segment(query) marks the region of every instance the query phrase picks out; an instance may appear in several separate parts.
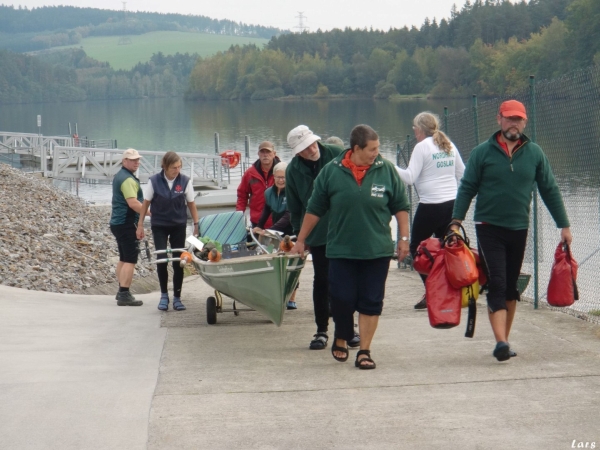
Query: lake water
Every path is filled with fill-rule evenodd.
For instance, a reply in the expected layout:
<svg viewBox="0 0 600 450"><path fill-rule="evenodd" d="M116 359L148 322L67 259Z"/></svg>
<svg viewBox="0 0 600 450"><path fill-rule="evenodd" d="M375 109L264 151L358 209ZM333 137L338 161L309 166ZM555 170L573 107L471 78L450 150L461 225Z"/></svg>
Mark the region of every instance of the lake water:
<svg viewBox="0 0 600 450"><path fill-rule="evenodd" d="M356 124L367 123L379 132L383 155L395 161L396 145L405 142L407 135L412 135L412 120L417 113L427 110L443 115L445 105L450 113L471 106L470 100L431 101L422 98L395 102L372 100L283 100L254 102L244 101L187 102L181 99L145 99L108 101L5 105L0 108L0 131L37 133L37 114L42 116L41 133L45 135L69 135L69 122L73 133L77 122L78 135L91 139L116 139L119 148L133 147L139 150L215 153L215 133L219 133L219 150L233 149L244 153L246 135L249 139L250 159L254 161L258 144L266 139L273 142L280 158L288 162L292 156L286 141L287 133L297 125L304 124L324 139L334 135L340 137L348 145L350 131ZM110 202L110 192L99 183L67 181L54 181L57 185L87 200L103 203Z"/></svg>
<svg viewBox="0 0 600 450"><path fill-rule="evenodd" d="M36 117L42 115L42 135L67 135L69 121L73 128L77 122L79 135L94 139L117 139L119 149L131 147L142 150L215 153L214 133L219 132L220 148L244 151L244 136L249 136L251 156L255 155L257 144L266 139L274 143L279 154L286 161L292 156L286 142L287 133L297 125L304 124L323 138L334 135L342 138L347 145L350 131L356 124L365 123L373 127L380 134L383 154L394 155L396 144L404 142L408 133L412 136L412 119L419 112L427 110L442 114L445 105L452 112L471 106L470 100L433 101L418 99L395 102L370 100L292 100L249 102L225 101L205 102L186 102L181 99L132 100L38 104L3 105L0 109L0 131L38 133Z"/></svg>

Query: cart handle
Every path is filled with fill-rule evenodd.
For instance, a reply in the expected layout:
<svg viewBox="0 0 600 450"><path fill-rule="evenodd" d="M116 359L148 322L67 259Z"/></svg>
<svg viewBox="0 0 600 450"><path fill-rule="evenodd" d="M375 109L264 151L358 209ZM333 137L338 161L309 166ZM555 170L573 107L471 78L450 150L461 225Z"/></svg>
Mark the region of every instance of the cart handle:
<svg viewBox="0 0 600 450"><path fill-rule="evenodd" d="M154 254L170 253L175 252L181 252L189 250L186 248L178 248L176 249L172 249L158 250L151 252Z"/></svg>
<svg viewBox="0 0 600 450"><path fill-rule="evenodd" d="M251 226L250 228L249 226L248 230L252 238L252 239L262 251L263 253L268 254L269 254L268 250L259 242L254 233ZM272 237L276 237L276 238L280 239L279 236L272 234Z"/></svg>

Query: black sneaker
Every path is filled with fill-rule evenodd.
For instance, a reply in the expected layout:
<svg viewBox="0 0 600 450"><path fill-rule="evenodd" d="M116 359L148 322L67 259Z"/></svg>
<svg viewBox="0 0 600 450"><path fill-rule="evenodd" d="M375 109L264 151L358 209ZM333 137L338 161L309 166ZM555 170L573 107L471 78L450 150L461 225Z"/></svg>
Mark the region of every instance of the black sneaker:
<svg viewBox="0 0 600 450"><path fill-rule="evenodd" d="M144 303L140 300L136 300L134 296L132 295L130 291L121 291L123 292L118 292L116 296L118 306L140 306Z"/></svg>
<svg viewBox="0 0 600 450"><path fill-rule="evenodd" d="M328 337L327 333L323 332L318 332L314 335L314 339L310 342L310 344L309 348L313 350L321 350L326 348L327 347Z"/></svg>
<svg viewBox="0 0 600 450"><path fill-rule="evenodd" d="M503 342L501 341L497 343L493 353L493 356L499 361L504 361L509 360L511 356L510 353L510 348L507 342Z"/></svg>
<svg viewBox="0 0 600 450"><path fill-rule="evenodd" d="M424 294L422 298L417 304L414 305L414 309L425 309L427 308L426 297Z"/></svg>

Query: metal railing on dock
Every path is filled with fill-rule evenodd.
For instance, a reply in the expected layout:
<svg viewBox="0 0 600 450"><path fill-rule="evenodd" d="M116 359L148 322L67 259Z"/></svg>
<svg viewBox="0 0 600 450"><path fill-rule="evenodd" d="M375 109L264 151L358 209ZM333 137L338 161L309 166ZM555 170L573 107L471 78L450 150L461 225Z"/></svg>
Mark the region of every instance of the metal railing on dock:
<svg viewBox="0 0 600 450"><path fill-rule="evenodd" d="M51 177L65 179L90 179L111 181L116 173L121 169L123 149L96 149L55 146L53 150ZM194 187L210 186L215 187L226 187L229 183L232 175L227 165L223 164L222 156L197 153L178 153L182 160L182 172L190 177ZM146 182L149 177L161 171L161 161L165 152L138 150L143 157L138 172L138 177L141 182Z"/></svg>

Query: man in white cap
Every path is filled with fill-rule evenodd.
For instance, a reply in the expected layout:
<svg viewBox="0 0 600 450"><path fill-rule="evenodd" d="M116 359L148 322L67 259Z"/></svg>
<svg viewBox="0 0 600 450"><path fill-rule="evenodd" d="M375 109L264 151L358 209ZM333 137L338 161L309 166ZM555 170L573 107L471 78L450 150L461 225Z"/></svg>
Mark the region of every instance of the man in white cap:
<svg viewBox="0 0 600 450"><path fill-rule="evenodd" d="M288 132L287 141L292 150L293 158L286 170L286 193L291 222L295 235L299 233L309 200L313 190L314 181L323 167L341 153L344 149L338 145L320 143L320 137L316 135L305 125L300 125ZM329 283L328 278L329 262L326 256L326 247L329 216L325 214L305 241L311 252L314 272L313 297L315 320L317 327L317 332L310 343L309 349L319 350L326 349L328 340L329 308ZM347 344L353 347L360 345L360 339L358 335Z"/></svg>
<svg viewBox="0 0 600 450"><path fill-rule="evenodd" d="M141 306L144 302L135 299L129 290L132 282L135 267L138 257L138 250L136 234L137 224L142 207L143 195L139 180L135 175L140 165L141 155L134 149L130 148L124 151L122 159L122 167L113 180L112 210L110 222L110 228L117 241L119 253L119 261L116 268L116 273L119 284L119 290L116 296L118 306Z"/></svg>

